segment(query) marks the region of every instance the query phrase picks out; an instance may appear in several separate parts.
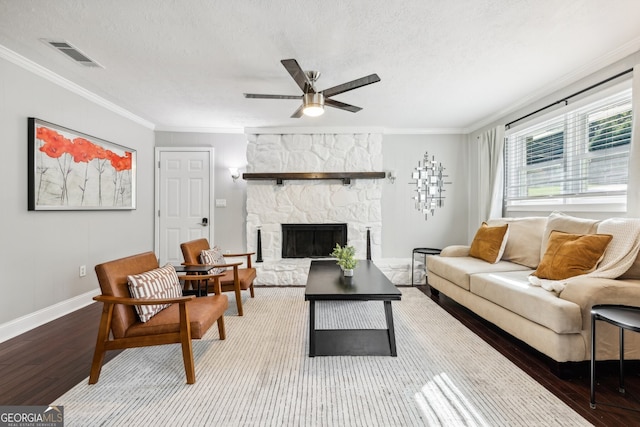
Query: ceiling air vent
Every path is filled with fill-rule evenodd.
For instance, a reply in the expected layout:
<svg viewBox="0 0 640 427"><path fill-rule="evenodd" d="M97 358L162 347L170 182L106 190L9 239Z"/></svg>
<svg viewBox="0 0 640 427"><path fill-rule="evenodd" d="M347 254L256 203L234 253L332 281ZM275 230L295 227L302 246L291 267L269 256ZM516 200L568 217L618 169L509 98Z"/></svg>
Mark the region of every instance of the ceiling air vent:
<svg viewBox="0 0 640 427"><path fill-rule="evenodd" d="M102 65L91 59L74 46L69 43L65 41L54 40L46 39L40 39L45 43L51 47L61 52L66 56L71 59L75 62L88 67L97 67L104 68Z"/></svg>

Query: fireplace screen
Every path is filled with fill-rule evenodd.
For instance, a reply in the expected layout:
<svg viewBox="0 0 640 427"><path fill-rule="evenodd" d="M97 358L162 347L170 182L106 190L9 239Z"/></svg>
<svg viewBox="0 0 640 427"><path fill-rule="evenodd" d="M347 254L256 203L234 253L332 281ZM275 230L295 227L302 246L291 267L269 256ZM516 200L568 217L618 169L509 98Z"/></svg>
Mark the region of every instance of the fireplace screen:
<svg viewBox="0 0 640 427"><path fill-rule="evenodd" d="M337 243L343 246L347 244L347 224L282 224L282 258L315 258L328 257Z"/></svg>

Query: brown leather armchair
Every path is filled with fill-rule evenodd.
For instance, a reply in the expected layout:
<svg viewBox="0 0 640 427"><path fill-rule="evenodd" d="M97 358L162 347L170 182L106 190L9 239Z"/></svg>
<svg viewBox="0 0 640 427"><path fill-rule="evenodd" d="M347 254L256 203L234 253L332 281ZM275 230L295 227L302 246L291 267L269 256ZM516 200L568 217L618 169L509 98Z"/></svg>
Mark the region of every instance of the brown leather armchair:
<svg viewBox="0 0 640 427"><path fill-rule="evenodd" d="M213 324L217 322L220 340L225 340L224 312L228 307L228 299L226 295L221 294L219 279L221 275L180 276L181 279L195 278L214 282L215 295L197 298L193 296L159 299L143 299L131 298L129 290L127 276L146 272L159 267L157 258L152 251L100 264L95 267L102 294L93 298L97 301L104 303L89 380L89 384L95 384L98 380L106 351L110 350L177 343L181 344L186 375L188 384L195 384L195 371L191 339L201 339ZM146 322L141 322L135 310L134 305L171 304Z"/></svg>
<svg viewBox="0 0 640 427"><path fill-rule="evenodd" d="M212 268L217 267L227 268L220 280L222 292L234 291L239 316L243 316L243 311L241 290L249 290L251 298L254 298L254 286L253 282L256 277L256 269L252 267L251 256L255 253L232 254L224 254L224 258L231 258L246 257L246 267L240 268L244 262L211 265ZM184 259L184 265L202 265L200 257L201 251L211 249L208 241L205 237L183 243L180 245Z"/></svg>

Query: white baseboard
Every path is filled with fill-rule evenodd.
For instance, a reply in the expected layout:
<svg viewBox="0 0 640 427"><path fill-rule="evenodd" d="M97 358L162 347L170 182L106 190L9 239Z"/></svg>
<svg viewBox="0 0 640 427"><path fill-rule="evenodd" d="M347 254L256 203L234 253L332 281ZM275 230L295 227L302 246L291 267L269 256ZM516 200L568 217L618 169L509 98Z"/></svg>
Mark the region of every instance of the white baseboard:
<svg viewBox="0 0 640 427"><path fill-rule="evenodd" d="M0 343L8 340L37 327L56 319L90 304L93 302L93 297L100 294L100 290L96 289L37 311L0 325Z"/></svg>

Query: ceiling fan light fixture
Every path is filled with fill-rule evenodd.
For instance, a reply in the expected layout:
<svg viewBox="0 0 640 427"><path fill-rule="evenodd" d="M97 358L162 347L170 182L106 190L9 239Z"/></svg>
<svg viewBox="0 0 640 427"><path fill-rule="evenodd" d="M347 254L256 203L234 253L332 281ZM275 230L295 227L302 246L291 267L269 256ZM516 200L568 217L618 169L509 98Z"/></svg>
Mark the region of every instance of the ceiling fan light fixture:
<svg viewBox="0 0 640 427"><path fill-rule="evenodd" d="M324 97L322 93L306 93L303 97L303 106L304 104L303 113L304 115L312 117L316 117L322 115L324 112Z"/></svg>

